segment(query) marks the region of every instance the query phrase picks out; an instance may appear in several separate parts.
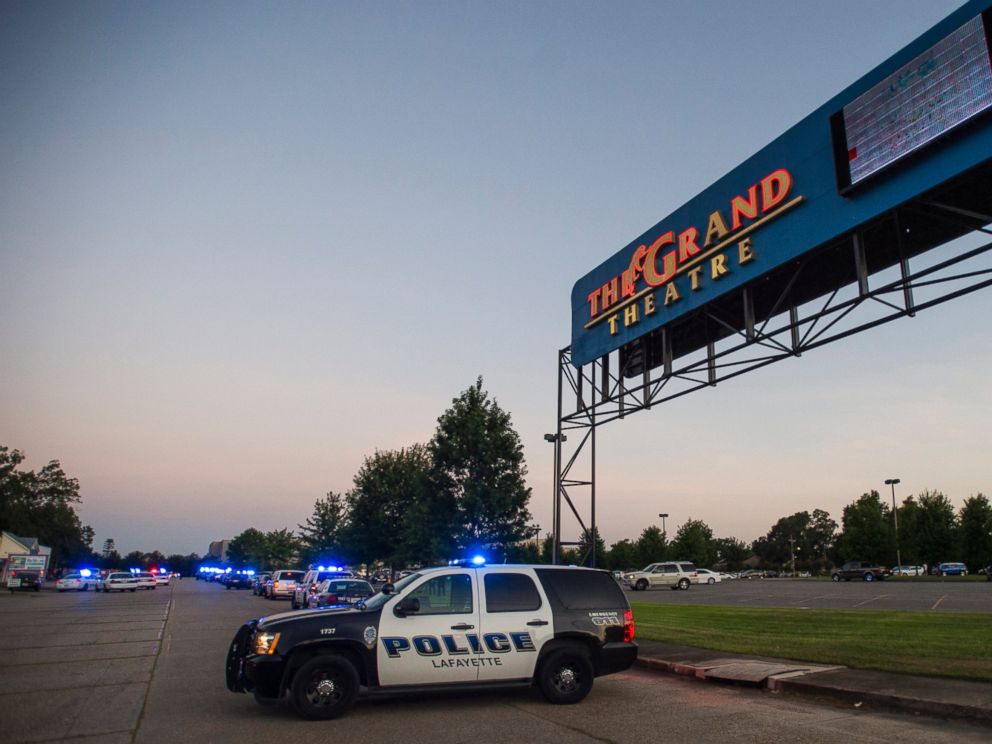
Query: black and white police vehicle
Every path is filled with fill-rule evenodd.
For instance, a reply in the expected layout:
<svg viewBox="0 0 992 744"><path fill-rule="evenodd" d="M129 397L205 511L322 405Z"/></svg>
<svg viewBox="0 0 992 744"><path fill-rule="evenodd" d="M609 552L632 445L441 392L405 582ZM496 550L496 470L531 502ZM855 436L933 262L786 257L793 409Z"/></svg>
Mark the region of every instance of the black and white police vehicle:
<svg viewBox="0 0 992 744"><path fill-rule="evenodd" d="M627 670L637 658L632 612L623 591L608 572L577 567L489 565L469 565L419 570L353 607L332 607L276 614L246 623L235 635L226 660L226 682L232 692L252 692L259 702L280 700L288 694L296 711L305 718L328 719L344 714L362 691L368 694L536 684L548 701L558 704L578 703L590 692L594 677Z"/></svg>

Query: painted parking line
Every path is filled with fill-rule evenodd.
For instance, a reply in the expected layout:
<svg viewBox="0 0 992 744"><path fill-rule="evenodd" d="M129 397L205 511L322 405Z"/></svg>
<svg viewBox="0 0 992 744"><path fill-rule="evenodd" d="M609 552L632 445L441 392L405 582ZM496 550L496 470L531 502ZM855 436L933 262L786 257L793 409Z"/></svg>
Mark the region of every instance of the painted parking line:
<svg viewBox="0 0 992 744"><path fill-rule="evenodd" d="M943 595L932 605L930 609L932 610L936 610L939 606L949 595Z"/></svg>
<svg viewBox="0 0 992 744"><path fill-rule="evenodd" d="M862 602L856 604L852 606L856 608L875 601L893 596L894 595L890 595L885 594L881 595L878 595Z"/></svg>

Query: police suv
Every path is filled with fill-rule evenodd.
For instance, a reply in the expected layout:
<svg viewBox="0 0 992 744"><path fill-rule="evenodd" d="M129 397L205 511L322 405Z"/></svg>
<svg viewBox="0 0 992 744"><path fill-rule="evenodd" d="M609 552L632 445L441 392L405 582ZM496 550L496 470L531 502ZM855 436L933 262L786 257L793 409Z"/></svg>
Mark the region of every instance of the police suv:
<svg viewBox="0 0 992 744"><path fill-rule="evenodd" d="M578 703L589 693L595 677L628 669L637 658L633 618L626 596L608 572L575 567L488 565L483 564L427 569L413 573L353 607L333 607L277 614L248 622L235 634L226 661L226 682L232 692L252 692L259 702L278 700L288 694L298 714L309 719L330 719L345 712L363 689L368 694L536 684L549 702L560 704Z"/></svg>

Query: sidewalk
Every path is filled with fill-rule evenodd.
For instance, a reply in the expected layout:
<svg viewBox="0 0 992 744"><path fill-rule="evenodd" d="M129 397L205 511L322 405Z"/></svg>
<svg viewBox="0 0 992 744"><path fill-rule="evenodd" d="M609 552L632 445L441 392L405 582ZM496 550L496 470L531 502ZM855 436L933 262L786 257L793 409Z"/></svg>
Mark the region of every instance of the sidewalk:
<svg viewBox="0 0 992 744"><path fill-rule="evenodd" d="M737 654L689 647L648 640L638 640L639 652L637 664L659 671L689 676L706 681L747 685L782 693L801 695L825 701L858 707L863 705L948 718L959 718L992 726L992 683L915 676Z"/></svg>

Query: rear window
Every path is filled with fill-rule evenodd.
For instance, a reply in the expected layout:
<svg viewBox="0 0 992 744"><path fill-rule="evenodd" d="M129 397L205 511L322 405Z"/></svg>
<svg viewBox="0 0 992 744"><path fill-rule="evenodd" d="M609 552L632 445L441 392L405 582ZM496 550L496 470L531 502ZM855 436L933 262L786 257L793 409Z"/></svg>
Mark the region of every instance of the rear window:
<svg viewBox="0 0 992 744"><path fill-rule="evenodd" d="M555 596L566 609L582 610L627 607L627 601L622 591L611 575L602 571L567 569L536 569L537 574L547 594Z"/></svg>
<svg viewBox="0 0 992 744"><path fill-rule="evenodd" d="M304 574L302 571L279 571L277 577L281 580L288 580L299 581L303 578Z"/></svg>
<svg viewBox="0 0 992 744"><path fill-rule="evenodd" d="M484 576L484 584L486 596L486 610L491 613L535 610L541 607L541 599L536 587L530 577L522 574L506 573L491 573Z"/></svg>

